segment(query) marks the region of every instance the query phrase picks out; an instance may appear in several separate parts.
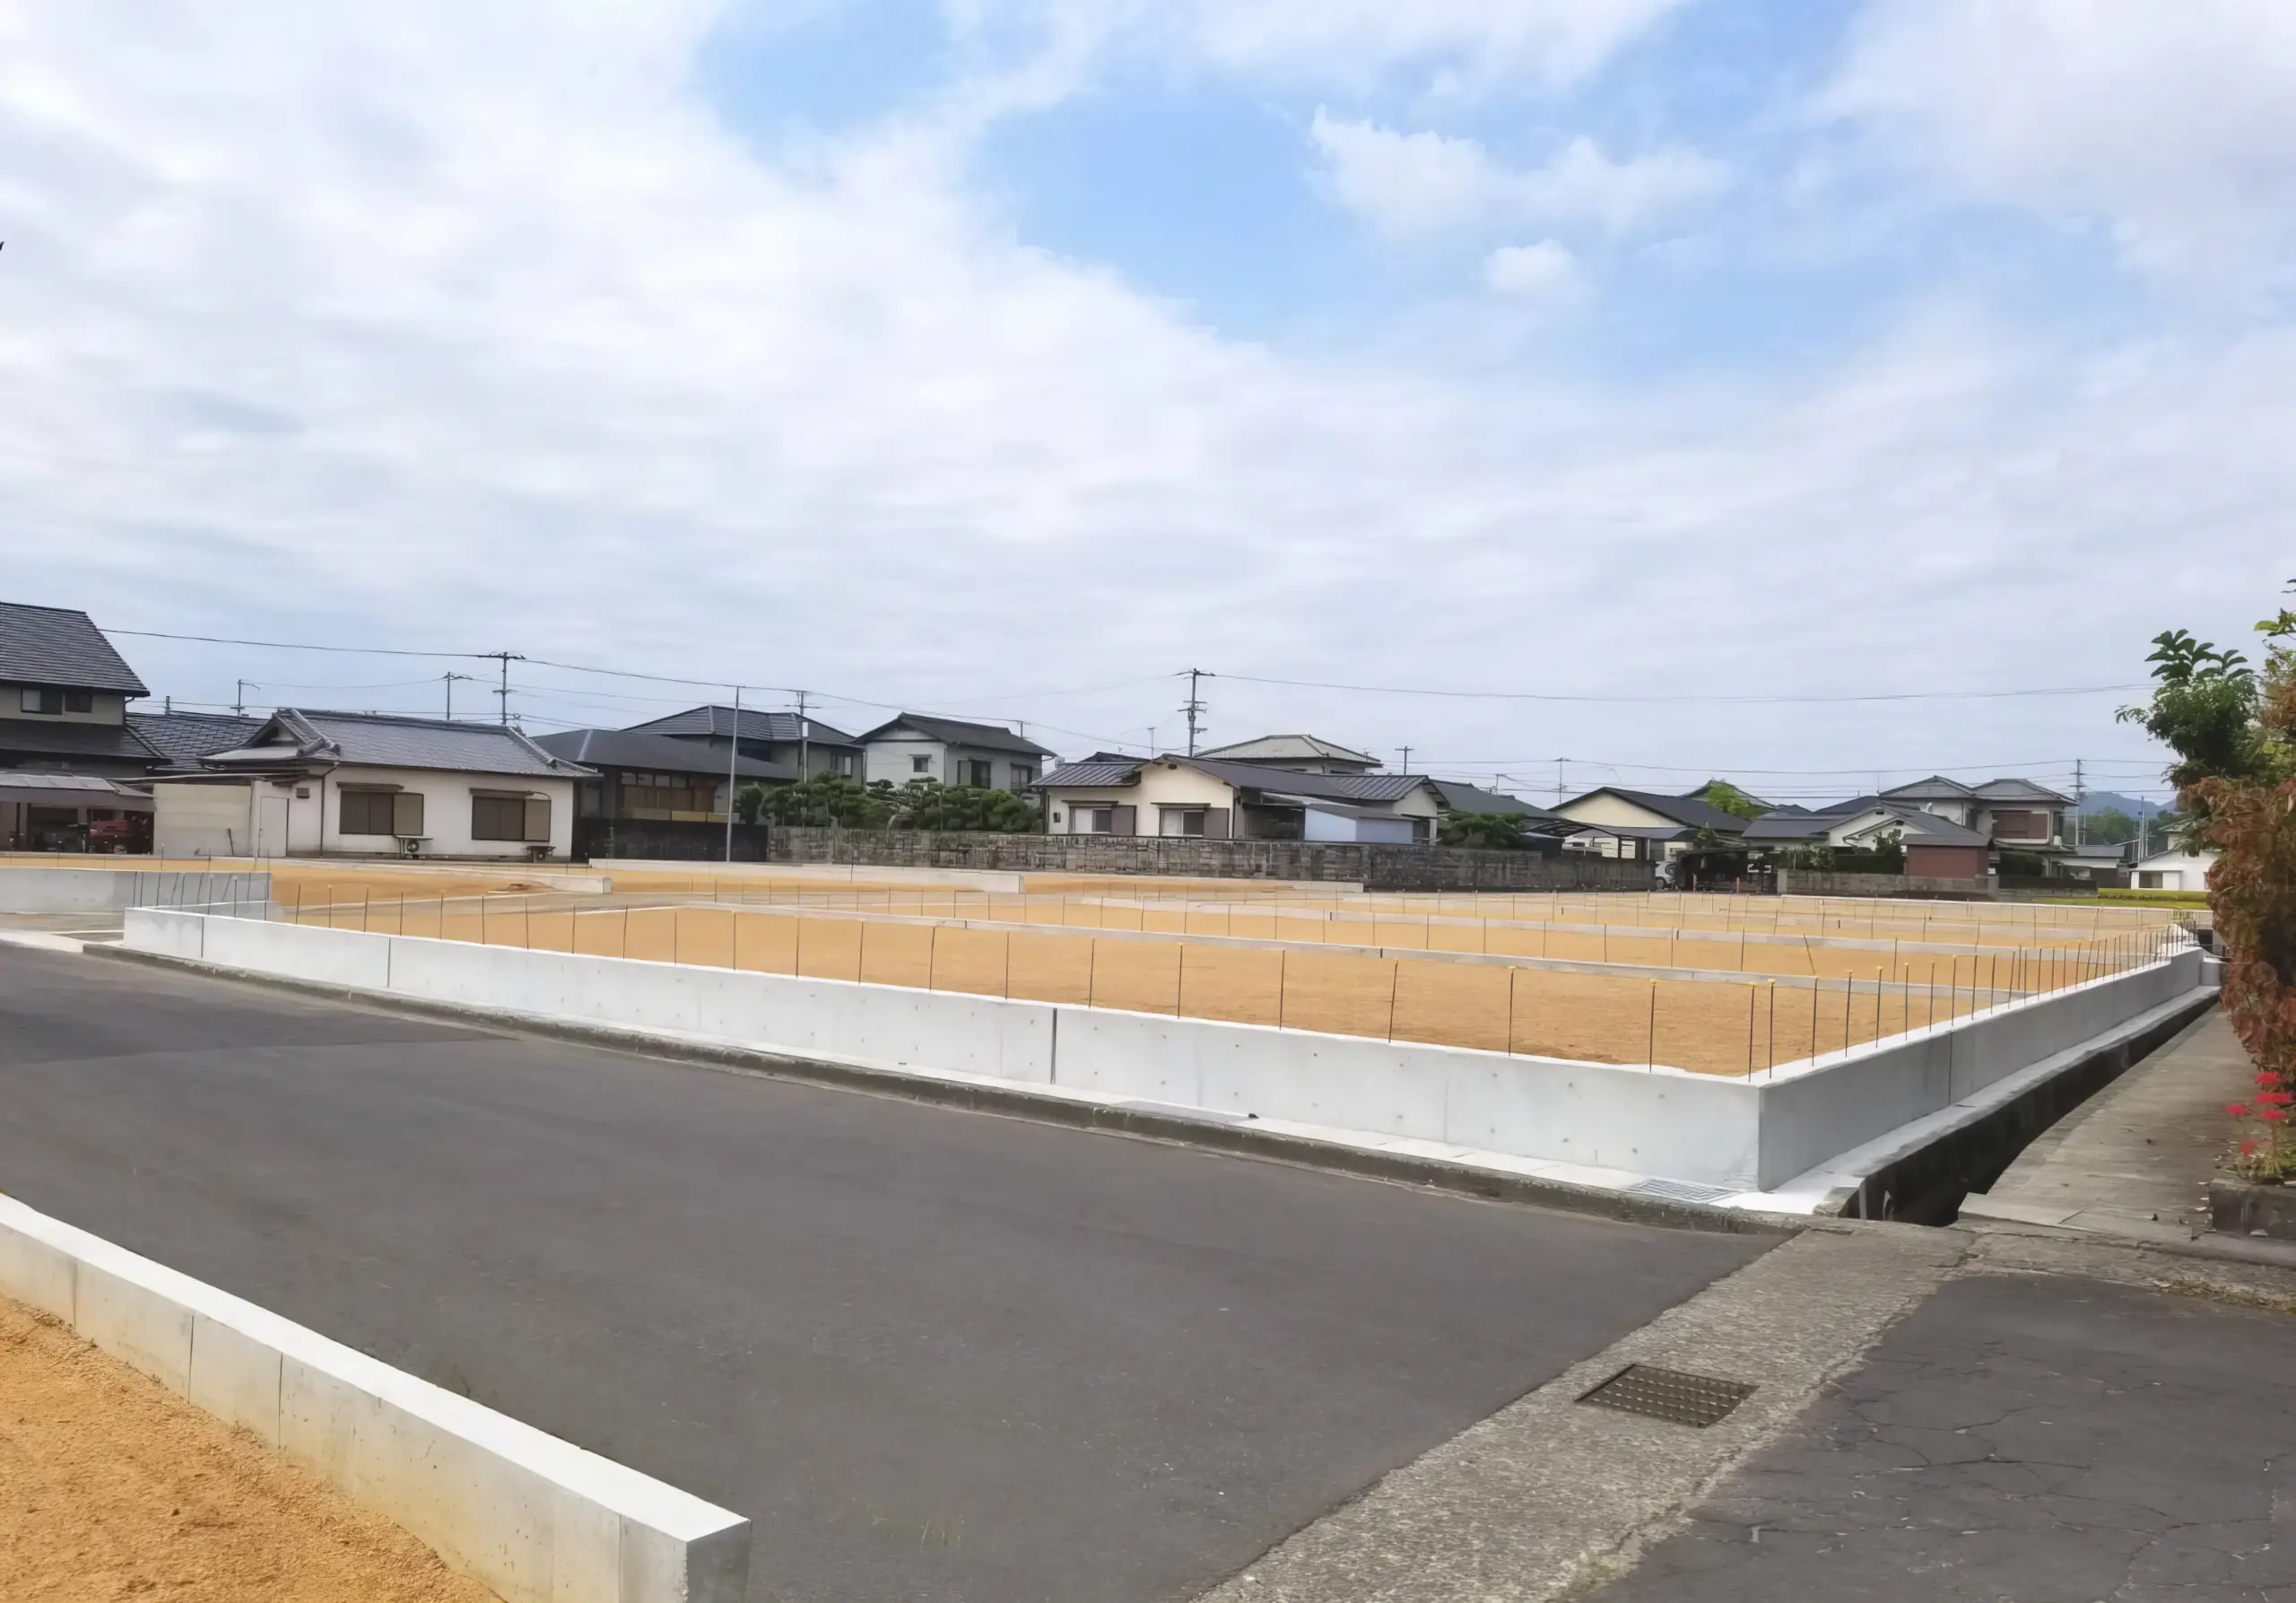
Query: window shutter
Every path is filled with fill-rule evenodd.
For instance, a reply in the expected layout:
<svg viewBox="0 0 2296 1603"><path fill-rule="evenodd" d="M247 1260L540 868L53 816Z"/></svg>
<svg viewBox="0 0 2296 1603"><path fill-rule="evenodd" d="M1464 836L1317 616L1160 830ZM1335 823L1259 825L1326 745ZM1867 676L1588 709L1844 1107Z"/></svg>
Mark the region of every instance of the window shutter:
<svg viewBox="0 0 2296 1603"><path fill-rule="evenodd" d="M551 837L551 802L547 797L526 800L523 839L528 842L548 843Z"/></svg>
<svg viewBox="0 0 2296 1603"><path fill-rule="evenodd" d="M1231 815L1231 808L1210 808L1206 813L1205 832L1206 838L1220 839L1230 839Z"/></svg>
<svg viewBox="0 0 2296 1603"><path fill-rule="evenodd" d="M400 791L391 797L391 823L393 834L403 837L418 837L424 834L424 797L422 792Z"/></svg>
<svg viewBox="0 0 2296 1603"><path fill-rule="evenodd" d="M1124 836L1131 836L1137 834L1136 819L1136 806L1124 805L1113 808L1113 826L1110 833Z"/></svg>

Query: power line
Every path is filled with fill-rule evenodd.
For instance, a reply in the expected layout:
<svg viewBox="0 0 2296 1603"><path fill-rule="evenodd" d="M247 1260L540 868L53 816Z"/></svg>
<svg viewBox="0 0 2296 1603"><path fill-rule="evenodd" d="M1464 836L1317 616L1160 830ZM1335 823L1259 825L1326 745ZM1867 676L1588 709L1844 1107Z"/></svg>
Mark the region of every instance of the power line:
<svg viewBox="0 0 2296 1603"><path fill-rule="evenodd" d="M460 659L489 657L493 654L382 648L370 648L274 641L127 629L101 625L103 633L203 643L219 643L273 649L300 650L356 655L378 655Z"/></svg>
<svg viewBox="0 0 2296 1603"><path fill-rule="evenodd" d="M1409 695L1452 699L1516 701L1548 703L1625 704L1726 703L1730 704L1832 704L1994 699L2124 693L2144 687L2140 684L2004 690L1882 693L1841 695L1700 694L1596 695L1367 685L1228 674L1210 675L1247 683L1375 694Z"/></svg>

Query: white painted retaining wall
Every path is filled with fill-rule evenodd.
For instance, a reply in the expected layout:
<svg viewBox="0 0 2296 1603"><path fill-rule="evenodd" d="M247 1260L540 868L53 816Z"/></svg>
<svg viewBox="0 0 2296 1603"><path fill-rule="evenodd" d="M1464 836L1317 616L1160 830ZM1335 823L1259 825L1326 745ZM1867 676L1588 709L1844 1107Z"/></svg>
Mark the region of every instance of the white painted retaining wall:
<svg viewBox="0 0 2296 1603"><path fill-rule="evenodd" d="M269 893L270 876L264 872L223 872L0 866L0 913L69 913L110 911L146 904L187 905L206 902L242 902L259 907Z"/></svg>
<svg viewBox="0 0 2296 1603"><path fill-rule="evenodd" d="M1017 893L1023 889L1023 876L1020 872L915 867L830 864L732 862L698 860L592 858L588 866L607 874L673 874L711 876L726 879L794 879L845 882L871 885L952 887L996 893Z"/></svg>
<svg viewBox="0 0 2296 1603"><path fill-rule="evenodd" d="M932 1073L958 1074L1457 1145L1528 1158L1624 1170L1744 1189L1766 1189L2191 990L2198 982L2198 954L2013 1006L1920 1037L1898 1039L1756 1083L1660 1067L1651 1069L900 988L139 910L128 915L126 946L323 983L544 1016L701 1035L765 1050Z"/></svg>
<svg viewBox="0 0 2296 1603"><path fill-rule="evenodd" d="M511 1603L740 1603L746 1588L751 1527L736 1515L391 1367L236 1297L0 1196L0 1292L65 1321L94 1345L309 1468L359 1502L387 1516Z"/></svg>

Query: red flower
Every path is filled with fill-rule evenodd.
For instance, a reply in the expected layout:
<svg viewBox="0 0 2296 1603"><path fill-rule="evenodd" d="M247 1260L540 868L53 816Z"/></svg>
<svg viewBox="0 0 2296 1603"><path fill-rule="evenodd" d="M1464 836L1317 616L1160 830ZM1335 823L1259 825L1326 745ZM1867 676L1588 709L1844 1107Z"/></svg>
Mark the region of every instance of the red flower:
<svg viewBox="0 0 2296 1603"><path fill-rule="evenodd" d="M2243 1156L2254 1154L2261 1143L2254 1139L2244 1139L2239 1143L2239 1151Z"/></svg>
<svg viewBox="0 0 2296 1603"><path fill-rule="evenodd" d="M2275 1122L2285 1121L2290 1116L2285 1109L2275 1107L2265 1107L2256 1110L2255 1117L2267 1121Z"/></svg>
<svg viewBox="0 0 2296 1603"><path fill-rule="evenodd" d="M2250 1111L2246 1105L2239 1103L2231 1103L2226 1105L2225 1111L2231 1116L2237 1119L2250 1117Z"/></svg>
<svg viewBox="0 0 2296 1603"><path fill-rule="evenodd" d="M2257 1093L2254 1100L2257 1102L2275 1106L2285 1106L2296 1101L2296 1096L2285 1091L2267 1091Z"/></svg>
<svg viewBox="0 0 2296 1603"><path fill-rule="evenodd" d="M2281 1083L2281 1076L2277 1071L2266 1070L2258 1073L2254 1076L2256 1084L2261 1086L2276 1087Z"/></svg>

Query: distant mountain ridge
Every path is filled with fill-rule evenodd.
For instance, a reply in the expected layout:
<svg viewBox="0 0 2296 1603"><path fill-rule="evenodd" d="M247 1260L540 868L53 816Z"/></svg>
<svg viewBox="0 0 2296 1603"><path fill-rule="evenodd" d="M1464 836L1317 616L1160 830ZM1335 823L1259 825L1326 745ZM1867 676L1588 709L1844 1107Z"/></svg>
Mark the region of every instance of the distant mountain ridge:
<svg viewBox="0 0 2296 1603"><path fill-rule="evenodd" d="M2078 810L2083 815L2094 815L2108 810L2118 810L2133 818L2144 818L2172 810L2168 806L2111 791L2087 792Z"/></svg>

